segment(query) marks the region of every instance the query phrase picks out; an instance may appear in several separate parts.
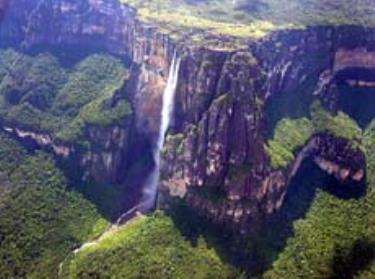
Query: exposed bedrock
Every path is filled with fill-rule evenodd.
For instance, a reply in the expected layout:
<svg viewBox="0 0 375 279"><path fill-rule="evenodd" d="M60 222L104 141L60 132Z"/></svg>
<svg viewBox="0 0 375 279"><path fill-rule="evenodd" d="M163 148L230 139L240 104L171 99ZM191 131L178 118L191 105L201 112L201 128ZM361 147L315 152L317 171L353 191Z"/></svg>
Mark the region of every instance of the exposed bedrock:
<svg viewBox="0 0 375 279"><path fill-rule="evenodd" d="M122 98L126 98L131 102L134 113L133 118L119 126L101 128L97 127L87 127L85 137L96 149L83 151L71 146L69 155L78 165L81 169L82 178L86 179L91 178L100 183L118 183L126 179L127 170L134 164L140 164L142 153L146 157L156 136L159 128L162 93L164 89L170 60L173 54L173 47L169 38L156 32L154 27L142 25L136 20L134 11L122 5L117 1L103 1L99 0L81 1L66 0L56 1L32 1L16 0L11 2L3 21L0 26L0 46L5 47L14 47L28 52L43 51L54 51L58 55L64 52L65 56L61 57L63 63L73 63L65 60L75 60L91 52L109 52L123 59L127 64L131 64L130 76L126 86L114 95L113 103ZM24 131L35 135L36 131ZM52 146L59 143L51 143Z"/></svg>
<svg viewBox="0 0 375 279"><path fill-rule="evenodd" d="M50 135L36 131L32 131L21 128L4 126L2 130L19 139L31 148L42 148L51 152L61 159L70 170L75 180L79 177L84 181L91 179L98 183L111 184L116 184L123 175L122 169L126 168L127 164L127 154L130 130L131 125L130 120L124 120L123 126L100 127L92 125L86 127L83 136L90 145L84 147L78 144L55 141Z"/></svg>
<svg viewBox="0 0 375 279"><path fill-rule="evenodd" d="M321 99L325 107L333 113L340 109L340 86L343 80L346 85L372 88L375 51L375 30L349 26L337 27L313 27L300 30L289 30L273 33L258 41L247 41L247 48L239 50L213 50L203 46L196 46L174 41L166 35L158 33L156 27L138 21L133 10L115 1L89 0L85 1L67 0L53 0L37 1L13 0L0 26L0 45L18 47L32 52L43 46L54 48L63 46L81 50L106 51L123 58L131 64L130 78L122 91L116 94L114 98L126 98L131 102L134 114L131 123L124 123L122 127L109 127L105 130L90 131L86 136L95 141L99 141L98 147L101 151L81 156L78 161L85 161L85 170L97 180L123 181L130 169L135 169L143 157L149 160L151 147L155 142L160 122L161 101L168 74L169 65L175 49L182 60L176 94L174 119L163 151L162 180L163 200L176 195L184 198L191 207L215 222L243 232L254 230L268 217L280 208L289 182L305 157L312 158L323 169L342 181L364 179L366 165L363 153L358 149L351 149L349 141L324 134L314 134L306 146L296 151L295 160L284 169L274 169L265 148L266 140L271 137L277 122L286 117L296 118L308 116L311 103L315 97ZM111 167L105 172L106 165Z"/></svg>
<svg viewBox="0 0 375 279"><path fill-rule="evenodd" d="M256 43L249 43L249 50L203 56L204 60L197 64L198 70L189 64L194 59L190 56L183 61L176 101L177 105L176 117L181 124L177 124L164 149L163 180L163 194L184 197L189 205L208 218L227 227L245 232L258 229L263 221L276 212L282 204L288 184L299 168L304 159L312 158L319 167L336 178L342 183L364 181L366 166L365 157L361 150L352 147L352 143L345 139L332 136L327 133L315 134L306 145L295 152L295 160L285 168L273 169L265 149L266 139L272 136L276 123L284 118L309 117L309 109L313 99L320 99L327 110L334 114L341 109L338 99L343 72L355 68L371 74L352 76L359 71L350 72L345 78L356 80L357 84L369 86L373 73L374 31L353 27L326 28L321 27L303 30L275 33Z"/></svg>

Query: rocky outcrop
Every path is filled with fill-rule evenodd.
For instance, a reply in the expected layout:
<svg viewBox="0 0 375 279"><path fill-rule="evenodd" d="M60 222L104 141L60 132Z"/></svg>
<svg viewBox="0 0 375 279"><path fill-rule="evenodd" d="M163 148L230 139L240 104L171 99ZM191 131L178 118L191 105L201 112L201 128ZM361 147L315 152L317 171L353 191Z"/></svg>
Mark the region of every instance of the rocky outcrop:
<svg viewBox="0 0 375 279"><path fill-rule="evenodd" d="M263 169L253 169L250 165L234 166L233 169L223 174L222 182L210 184L210 171L221 171L213 167L211 162L206 163L208 168L204 178L193 184L188 176L196 177L201 173L196 170L192 172L186 172L185 169L195 165L192 161L193 155L184 153L184 149L201 151L194 146L185 147L183 135L177 135L169 138L169 143L166 147L169 151L165 151L165 165L164 181L162 187L163 194L175 197L184 198L188 204L202 215L215 222L243 233L256 232L261 228L263 223L274 214L282 205L289 184L296 174L304 161L311 158L321 169L344 184L357 183L363 181L365 177L366 161L364 153L353 145L351 141L326 134L316 134L308 142L298 153L295 160L287 167L283 169L271 169L265 154ZM167 168L173 166L172 170Z"/></svg>
<svg viewBox="0 0 375 279"><path fill-rule="evenodd" d="M36 1L29 3L31 1L15 0L10 6L0 27L1 47L12 46L25 50L50 49L58 48L62 50L66 47L79 53L93 51L104 51L121 56L125 59L141 66L137 74L132 76L138 81L134 83L136 88L128 94L132 96L141 89L144 93L139 94L140 98L156 100L155 104L150 108L137 101L134 102L136 110L140 116L151 113L156 115L160 108L160 89L164 84L168 70L169 62L173 54L174 45L168 37L157 32L155 27L143 24L136 19L135 12L130 8L115 0L106 1L98 0L76 1L72 0L50 1Z"/></svg>
<svg viewBox="0 0 375 279"><path fill-rule="evenodd" d="M333 114L338 110L337 100L332 89L338 81L337 75L337 65L341 64L342 70L352 66L349 62L342 63L340 58L345 51L355 53L358 59L351 62L360 67L369 68L369 61L360 56L372 57L374 37L374 32L360 28L350 27L331 28L330 27L275 33L256 43L249 42L249 50L203 56L205 60L204 66L198 62L194 68L190 63L194 60L189 56L183 61L177 96L177 113L178 123L174 128L175 134L169 137L163 154L164 160L162 190L169 195L183 197L190 206L214 222L242 232L256 231L266 219L277 211L282 204L289 182L298 171L304 158L312 158L321 169L334 176L341 182L360 181L365 177L365 158L361 150L354 148L347 140L324 134L315 135L302 150L297 153L295 161L284 169L273 169L264 147L266 142L267 131L273 131L275 123L283 118L308 115L309 107L314 98L319 98ZM359 40L355 42L351 39L354 33ZM196 82L191 82L196 75ZM209 58L213 56L216 63ZM199 69L201 74L197 75Z"/></svg>
<svg viewBox="0 0 375 279"><path fill-rule="evenodd" d="M166 35L159 33L155 26L139 22L134 11L114 0L86 0L34 1L14 0L0 28L0 45L20 46L26 50L36 49L41 46L56 47L66 46L77 48L89 47L97 51L102 50L121 56L132 63L130 78L124 91L125 96L131 103L135 115L128 129L113 127L106 131L94 129L87 132L86 137L95 143L95 149L84 153L78 160L97 180L105 181L120 177L119 172L132 167L141 156L148 152L155 141L160 120L161 100L171 58L175 49L182 58L176 95L176 107L171 132L163 151L162 183L165 196L174 195L184 198L191 207L215 222L242 232L254 231L282 205L288 183L298 169L304 158L313 157L318 166L342 180L360 180L364 175L364 157L360 151L350 149L347 142L324 135L317 135L297 153L295 161L284 169L273 169L264 147L277 122L283 118L305 116L312 99L320 98L328 109L334 112L338 109L335 87L338 72L354 65L361 68L374 51L375 31L358 27L316 27L303 30L290 30L273 33L259 41L243 41L241 50L217 50L201 46L189 46L172 40ZM354 56L359 58L351 62L345 57Z"/></svg>
<svg viewBox="0 0 375 279"><path fill-rule="evenodd" d="M72 142L68 143L53 139L50 135L25 129L18 128L4 127L4 131L19 139L27 144L49 151L56 155L58 159L62 161L72 169L74 175L79 175L73 179L79 179L83 181L92 180L98 183L108 184L109 183L114 184L119 183L124 174L122 169L126 169L127 160L126 159L128 148L129 139L128 138L131 120L127 119L122 126L101 127L92 125L86 127L82 136L85 140L84 144Z"/></svg>
<svg viewBox="0 0 375 279"><path fill-rule="evenodd" d="M61 144L59 145L54 143L52 139L48 134L44 134L25 130L17 128L13 128L5 126L4 125L3 130L6 132L13 135L17 138L18 138L26 140L28 139L34 142L35 142L36 145L51 148L54 154L66 158L70 155L71 151L70 147Z"/></svg>
<svg viewBox="0 0 375 279"><path fill-rule="evenodd" d="M126 166L125 157L135 157L138 152L146 152L157 134L160 120L161 98L168 72L169 60L173 53L173 46L169 38L156 32L154 27L141 24L137 21L134 11L115 0L111 1L94 0L82 1L67 0L55 1L32 1L16 0L11 3L0 26L0 45L4 47L15 47L27 51L52 50L56 49L68 55L68 59L76 59L68 54L78 52L79 56L91 52L105 51L121 57L128 63L132 63L131 75L124 90L115 97L126 98L131 102L135 116L132 122L117 127L107 127L103 129L96 127L90 127L86 130L84 135L91 147L87 150L69 153L76 163L79 160L83 178L93 178L98 182L114 183L124 180Z"/></svg>
<svg viewBox="0 0 375 279"><path fill-rule="evenodd" d="M375 52L364 48L357 48L349 50L344 49L340 49L335 53L334 64L334 71L337 72L349 68L356 68L375 69Z"/></svg>
<svg viewBox="0 0 375 279"><path fill-rule="evenodd" d="M127 123L121 126L103 127L87 127L84 137L90 142L89 148L82 150L80 155L78 157L80 158L79 165L84 171L83 176L84 180L90 178L99 183L108 183L115 184L120 183L123 177L124 169L126 169L128 163L126 158L128 150L130 128L131 121L127 120Z"/></svg>

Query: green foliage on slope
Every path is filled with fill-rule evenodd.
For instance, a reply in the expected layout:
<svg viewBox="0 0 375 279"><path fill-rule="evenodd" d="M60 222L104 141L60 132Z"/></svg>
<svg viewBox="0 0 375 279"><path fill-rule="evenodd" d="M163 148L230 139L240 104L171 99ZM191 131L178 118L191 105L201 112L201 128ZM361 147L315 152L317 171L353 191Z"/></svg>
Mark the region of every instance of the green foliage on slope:
<svg viewBox="0 0 375 279"><path fill-rule="evenodd" d="M202 238L194 246L184 238L174 224L172 220L161 212L156 212L152 216L136 218L124 227L109 233L95 245L88 246L72 257L69 263L64 264L64 277L69 278L153 278L230 278L235 275L232 268L221 261L214 249L210 249Z"/></svg>
<svg viewBox="0 0 375 279"><path fill-rule="evenodd" d="M368 194L368 225L367 230L368 238L372 244L372 261L368 268L363 271L359 274L359 278L375 278L375 118L367 127L364 133L364 146L366 154L367 164L367 172Z"/></svg>
<svg viewBox="0 0 375 279"><path fill-rule="evenodd" d="M322 191L318 192L305 218L294 222L294 236L289 239L285 248L273 264L272 269L265 274L264 278L351 278L355 277L362 278L373 278L375 274L375 159L375 122L374 119L364 132L363 137L363 145L367 160L367 193L364 197L357 199L343 199ZM348 133L352 136L356 134Z"/></svg>
<svg viewBox="0 0 375 279"><path fill-rule="evenodd" d="M114 124L131 114L130 105L124 100L113 103L112 98L116 91L121 88L127 77L127 72L122 63L118 60L108 55L100 54L93 54L84 59L72 68L63 68L55 57L49 54L41 54L34 56L29 56L9 49L0 51L0 117L17 126L47 133L66 141L76 140L83 132L86 125L99 125L103 126Z"/></svg>
<svg viewBox="0 0 375 279"><path fill-rule="evenodd" d="M12 172L21 162L25 157L27 155L26 150L22 148L19 144L7 137L2 134L0 134L0 172L4 175Z"/></svg>
<svg viewBox="0 0 375 279"><path fill-rule="evenodd" d="M4 99L3 102L7 102L14 105L20 103L28 102L35 105L38 104L39 108L43 110L50 106L55 94L62 86L66 81L67 75L65 70L61 68L57 59L49 54L41 54L34 57L27 56L12 50L0 50L0 74L0 81L1 79L0 90L1 94Z"/></svg>
<svg viewBox="0 0 375 279"><path fill-rule="evenodd" d="M363 144L365 148L367 160L367 164L368 176L367 178L372 191L375 192L375 119L374 119L365 130L364 135Z"/></svg>
<svg viewBox="0 0 375 279"><path fill-rule="evenodd" d="M68 189L66 182L62 174L55 166L52 160L47 155L40 153L33 155L27 155L24 149L1 133L0 141L0 199L0 278L53 278L57 275L59 264L73 248L90 238L94 238L104 230L108 222L101 218L94 206L77 193Z"/></svg>
<svg viewBox="0 0 375 279"><path fill-rule="evenodd" d="M344 200L336 197L325 192L319 192L315 198L313 203L306 217L294 223L294 236L288 240L287 246L274 264L272 270L266 274L265 278L330 278L346 268L351 268L356 269L352 265L356 264L360 265L358 257L368 257L370 243L367 235L368 215L369 204L366 199L354 200ZM355 256L354 262L348 262L348 260ZM354 251L357 255L351 255Z"/></svg>
<svg viewBox="0 0 375 279"><path fill-rule="evenodd" d="M111 95L113 92L121 83L125 73L123 67L120 62L107 55L98 55L96 54L88 57L75 66L74 71L69 77L68 81L62 89L57 97L56 104L54 104L54 110L62 115L67 114L77 114L78 110L84 105L103 94L107 95Z"/></svg>
<svg viewBox="0 0 375 279"><path fill-rule="evenodd" d="M294 160L294 151L303 146L312 135L314 131L311 121L306 118L302 118L296 120L288 119L284 119L280 121L277 125L273 139L268 141L266 146L266 150L269 155L271 159L271 163L274 168L279 168L286 167L290 162Z"/></svg>
<svg viewBox="0 0 375 279"><path fill-rule="evenodd" d="M325 110L317 100L311 105L311 116L316 132L327 132L337 137L339 137L354 141L359 140L362 136L362 130L354 120L347 115L342 112L338 112L337 116L331 116L330 113Z"/></svg>
<svg viewBox="0 0 375 279"><path fill-rule="evenodd" d="M287 167L295 158L295 152L300 148L305 145L308 140L315 134L324 132L335 136L349 140L353 142L353 147L361 147L362 138L363 138L362 130L354 120L347 115L340 111L336 116L332 116L329 112L324 109L319 101L314 101L310 107L311 120L306 118L292 119L286 118L279 121L276 126L273 139L269 140L265 146L267 154L270 156L272 167L276 169Z"/></svg>

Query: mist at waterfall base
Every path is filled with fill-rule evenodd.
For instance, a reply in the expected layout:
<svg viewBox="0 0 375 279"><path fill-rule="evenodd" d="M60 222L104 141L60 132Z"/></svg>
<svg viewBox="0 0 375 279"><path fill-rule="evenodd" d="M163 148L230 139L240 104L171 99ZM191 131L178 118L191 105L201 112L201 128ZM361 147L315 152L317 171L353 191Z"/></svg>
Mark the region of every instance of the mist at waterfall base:
<svg viewBox="0 0 375 279"><path fill-rule="evenodd" d="M160 153L164 144L165 138L173 113L175 93L176 91L178 79L178 75L181 59L178 57L175 51L169 71L169 74L166 87L163 94L163 98L161 114L161 120L157 142L153 149L154 168L146 180L145 185L143 189L141 201L135 206L120 216L117 222L117 225L123 223L130 219L138 212L145 213L149 212L155 208L156 204L157 192L160 175Z"/></svg>

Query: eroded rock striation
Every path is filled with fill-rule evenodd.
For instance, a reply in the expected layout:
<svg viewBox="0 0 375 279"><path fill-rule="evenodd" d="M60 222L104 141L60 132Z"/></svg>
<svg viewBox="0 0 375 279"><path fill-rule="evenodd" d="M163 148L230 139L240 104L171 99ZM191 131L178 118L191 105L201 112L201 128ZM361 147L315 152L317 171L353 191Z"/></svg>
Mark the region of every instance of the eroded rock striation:
<svg viewBox="0 0 375 279"><path fill-rule="evenodd" d="M340 91L338 87L342 80L342 72L347 71L345 78L356 81L361 86L372 77L366 73L373 73L372 65L374 33L359 27L318 27L305 30L275 33L256 43L249 43L249 50L232 52L224 55L224 60L218 70L217 57L211 60L206 55L206 61L200 63L200 73L206 73L207 78L202 82L197 82L203 77L199 74L196 82L192 82L184 73L198 73L192 67L182 72L178 93L178 121L184 123L176 127L176 133L170 136L165 150L163 181L164 190L175 196L185 196L188 204L215 222L245 232L259 228L261 223L280 208L289 182L297 172L303 160L311 156L319 167L342 182L364 180L366 163L362 150L352 147L350 140L335 136L327 132L314 134L304 147L295 150L295 160L283 168L273 168L265 147L267 140L272 134L276 124L285 118L309 117L309 109L314 99L320 99L327 110L334 114L340 109L337 100ZM352 62L343 58L344 53L355 58ZM366 70L363 75L358 75L358 69ZM359 39L354 42L352 36ZM350 72L354 66L357 70Z"/></svg>
<svg viewBox="0 0 375 279"><path fill-rule="evenodd" d="M114 0L86 0L35 1L13 0L0 28L0 41L2 46L13 46L29 51L45 46L53 48L64 46L77 49L88 48L112 53L131 61L130 77L124 89L114 96L130 100L134 113L134 118L122 127L109 127L104 130L91 129L87 131L87 138L97 143L97 151L78 155L86 176L90 176L99 181L121 181L135 160L147 153L155 142L160 121L161 102L171 59L175 48L181 60L176 96L176 108L170 134L163 150L162 179L161 184L164 201L173 195L182 198L194 209L214 222L242 232L254 231L282 205L288 184L305 158L312 157L321 168L342 181L353 180L362 180L365 175L365 158L360 148L352 148L351 141L326 133L314 134L305 145L294 152L294 159L284 168L273 167L265 146L279 121L286 117L295 118L307 116L313 99L320 99L327 110L334 114L340 109L337 100L339 83L343 80L350 84L373 87L375 31L354 26L332 27L313 27L300 30L289 30L272 33L262 39L255 41L250 40L241 45L241 49L213 49L200 45L186 44L186 38L182 41L175 40L159 32L156 26L139 21L134 10ZM353 68L363 70L363 75L353 75Z"/></svg>

